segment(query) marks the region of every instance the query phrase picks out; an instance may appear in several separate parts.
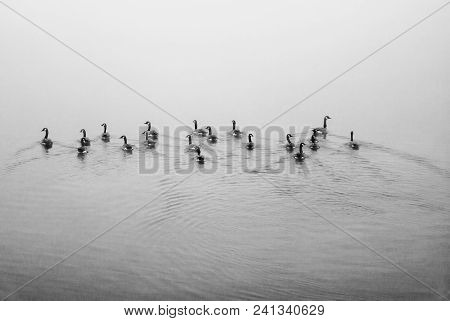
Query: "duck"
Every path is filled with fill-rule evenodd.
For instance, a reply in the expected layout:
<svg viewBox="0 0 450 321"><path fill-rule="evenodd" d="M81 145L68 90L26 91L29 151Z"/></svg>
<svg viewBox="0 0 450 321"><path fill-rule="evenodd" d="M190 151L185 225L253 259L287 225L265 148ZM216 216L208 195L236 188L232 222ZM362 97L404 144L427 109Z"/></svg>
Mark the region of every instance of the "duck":
<svg viewBox="0 0 450 321"><path fill-rule="evenodd" d="M81 141L82 144L84 144L84 146L90 146L90 139L86 137L86 133L85 129L81 129L80 132L81 134L82 132L84 140Z"/></svg>
<svg viewBox="0 0 450 321"><path fill-rule="evenodd" d="M312 129L323 134L326 134L327 132L327 120L332 118L329 116L325 116L324 119L323 127L319 127Z"/></svg>
<svg viewBox="0 0 450 321"><path fill-rule="evenodd" d="M354 135L353 131L351 131L350 136L350 140L349 144L350 148L352 148L354 150L358 150L359 148L359 144L355 143L353 139Z"/></svg>
<svg viewBox="0 0 450 321"><path fill-rule="evenodd" d="M291 151L295 148L295 144L291 142L290 138L294 136L290 134L287 134L286 136L287 144L285 146L287 150Z"/></svg>
<svg viewBox="0 0 450 321"><path fill-rule="evenodd" d="M191 151L197 151L201 148L199 146L192 143L192 135L187 135L186 138L188 138L189 144L187 147L188 150Z"/></svg>
<svg viewBox="0 0 450 321"><path fill-rule="evenodd" d="M143 123L148 125L147 133L148 131L149 135L150 136L154 139L158 139L159 133L155 130L151 129L151 122L149 121L145 121L147 122Z"/></svg>
<svg viewBox="0 0 450 321"><path fill-rule="evenodd" d="M49 132L48 128L43 128L41 132L44 132L45 130L45 135L43 139L41 141L41 145L42 145L46 148L52 148L53 144L52 140L48 138L48 134Z"/></svg>
<svg viewBox="0 0 450 321"><path fill-rule="evenodd" d="M299 161L303 161L306 157L305 153L303 151L303 146L305 146L304 142L300 143L299 148L299 152L297 153L293 156L295 160Z"/></svg>
<svg viewBox="0 0 450 321"><path fill-rule="evenodd" d="M82 137L80 143L81 141L81 146L77 148L78 154L87 154L88 152L88 150L86 146L87 146L86 143L86 138Z"/></svg>
<svg viewBox="0 0 450 321"><path fill-rule="evenodd" d="M232 120L233 128L231 132L231 133L233 136L238 138L242 136L242 132L238 129L236 129L236 121L234 120Z"/></svg>
<svg viewBox="0 0 450 321"><path fill-rule="evenodd" d="M203 164L205 160L204 156L202 154L201 156L201 151L199 147L197 150L197 156L195 158L196 162L201 163L199 164Z"/></svg>
<svg viewBox="0 0 450 321"><path fill-rule="evenodd" d="M149 148L153 148L155 147L157 142L155 140L151 139L149 135L149 131L145 131L141 134L146 135L145 141L143 143L149 147Z"/></svg>
<svg viewBox="0 0 450 321"><path fill-rule="evenodd" d="M207 138L208 142L212 143L216 143L218 139L218 137L217 136L212 134L212 128L210 126L206 126L208 127L204 127L208 130L208 136Z"/></svg>
<svg viewBox="0 0 450 321"><path fill-rule="evenodd" d="M104 130L101 136L102 140L107 141L109 141L110 137L110 135L107 131L107 127L106 123L104 123L101 125L104 129Z"/></svg>
<svg viewBox="0 0 450 321"><path fill-rule="evenodd" d="M207 133L206 130L202 129L203 128L198 129L198 125L197 120L194 120L193 123L194 123L194 127L193 134L200 136L206 136Z"/></svg>
<svg viewBox="0 0 450 321"><path fill-rule="evenodd" d="M252 137L254 137L254 135L250 133L248 136L248 141L249 141L246 146L247 149L249 150L253 150L255 145L252 141Z"/></svg>
<svg viewBox="0 0 450 321"><path fill-rule="evenodd" d="M132 151L134 148L134 146L130 144L127 143L127 137L124 135L123 135L118 139L123 139L124 141L124 143L122 147L122 150L127 151Z"/></svg>

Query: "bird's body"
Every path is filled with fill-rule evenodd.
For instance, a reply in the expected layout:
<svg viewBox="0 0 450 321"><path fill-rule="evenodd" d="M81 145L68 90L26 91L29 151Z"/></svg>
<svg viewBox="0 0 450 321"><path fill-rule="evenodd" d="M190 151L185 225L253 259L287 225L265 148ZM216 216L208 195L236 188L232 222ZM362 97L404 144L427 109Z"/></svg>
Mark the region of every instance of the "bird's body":
<svg viewBox="0 0 450 321"><path fill-rule="evenodd" d="M299 161L303 161L306 157L305 153L303 151L303 146L306 145L302 142L301 144L300 142L299 148L299 152L297 153L293 156L295 160Z"/></svg>
<svg viewBox="0 0 450 321"><path fill-rule="evenodd" d="M354 150L358 150L359 148L359 143L358 145L355 141L354 143L353 137L354 135L352 130L351 132L351 136L349 144L350 148L352 148Z"/></svg>
<svg viewBox="0 0 450 321"><path fill-rule="evenodd" d="M148 132L149 137L153 139L153 140L157 140L159 136L159 133L155 130L151 129L152 125L151 127L151 122L149 121L147 121L144 123L148 125L147 133Z"/></svg>
<svg viewBox="0 0 450 321"><path fill-rule="evenodd" d="M327 120L332 118L328 116L325 116L324 119L323 127L318 127L313 129L313 131L319 132L323 134L326 134L327 132Z"/></svg>
<svg viewBox="0 0 450 321"><path fill-rule="evenodd" d="M231 132L231 133L234 137L239 138L242 136L242 132L238 129L236 129L236 121L234 120L232 121L233 127L233 128Z"/></svg>
<svg viewBox="0 0 450 321"><path fill-rule="evenodd" d="M188 135L185 137L189 139L189 145L187 146L187 150L190 151L194 151L196 152L201 148L197 145L192 143L192 135Z"/></svg>
<svg viewBox="0 0 450 321"><path fill-rule="evenodd" d="M87 146L86 143L86 139L83 137L80 142L81 142L81 146L77 148L78 154L87 154L88 152L88 150L86 146Z"/></svg>
<svg viewBox="0 0 450 321"><path fill-rule="evenodd" d="M249 150L253 150L255 146L255 145L252 141L252 137L254 137L254 135L250 133L248 136L248 143L246 144L246 148Z"/></svg>
<svg viewBox="0 0 450 321"><path fill-rule="evenodd" d="M318 131L316 128L312 130L313 132L313 133L310 139L310 142L314 144L317 143L319 142L317 141L319 141L317 137L318 133Z"/></svg>
<svg viewBox="0 0 450 321"><path fill-rule="evenodd" d="M217 136L212 134L212 130L210 126L207 126L206 128L208 131L208 135L207 139L209 143L216 143L218 139Z"/></svg>
<svg viewBox="0 0 450 321"><path fill-rule="evenodd" d="M101 125L104 129L104 130L101 136L101 139L104 141L109 141L110 137L110 135L107 131L107 127L106 123L104 123Z"/></svg>
<svg viewBox="0 0 450 321"><path fill-rule="evenodd" d="M293 151L291 150L295 149L295 144L291 142L290 138L293 137L291 134L287 134L286 138L287 142L287 145L286 143L285 148L289 151Z"/></svg>
<svg viewBox="0 0 450 321"><path fill-rule="evenodd" d="M43 128L42 131L45 131L45 135L43 139L42 139L40 143L47 149L52 148L53 144L52 140L48 138L48 132L49 132L47 128Z"/></svg>
<svg viewBox="0 0 450 321"><path fill-rule="evenodd" d="M146 131L141 134L146 135L145 139L143 143L145 145L150 148L154 148L155 147L157 142L155 140L151 139L148 131Z"/></svg>
<svg viewBox="0 0 450 321"><path fill-rule="evenodd" d="M124 144L122 146L122 150L130 152L131 151L134 149L134 146L130 144L127 143L127 137L124 135L119 138L119 139L123 139L124 140Z"/></svg>
<svg viewBox="0 0 450 321"><path fill-rule="evenodd" d="M198 128L198 124L196 120L194 120L193 123L194 123L194 127L193 134L196 135L201 136L205 136L207 135L207 131L206 130L202 128Z"/></svg>
<svg viewBox="0 0 450 321"><path fill-rule="evenodd" d="M86 136L86 131L85 129L81 129L80 132L81 134L82 132L83 136L82 138L85 138L80 140L80 141L83 146L90 146L91 142L89 138L87 137Z"/></svg>
<svg viewBox="0 0 450 321"><path fill-rule="evenodd" d="M311 150L317 151L320 147L317 143L317 142L315 143L311 143L309 147L310 147Z"/></svg>

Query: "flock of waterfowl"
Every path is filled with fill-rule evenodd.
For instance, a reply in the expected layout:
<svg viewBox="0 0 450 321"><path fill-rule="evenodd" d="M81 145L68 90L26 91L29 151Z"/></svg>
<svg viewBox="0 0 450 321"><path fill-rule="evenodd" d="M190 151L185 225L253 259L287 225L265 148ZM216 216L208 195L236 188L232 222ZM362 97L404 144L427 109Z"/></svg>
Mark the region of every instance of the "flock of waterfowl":
<svg viewBox="0 0 450 321"><path fill-rule="evenodd" d="M203 128L198 128L198 122L194 120L194 128L191 134L187 135L188 140L187 151L196 153L195 160L200 163L204 163L205 159L201 153L200 145L193 144L192 139L192 135L206 138L209 143L214 144L218 142L218 137L212 133L212 129L209 125ZM319 134L326 138L327 130L327 120L332 118L326 115L324 118L323 127L313 128L309 146L311 150L317 151L320 147L318 138ZM146 136L143 142L148 148L155 148L159 134L156 130L152 129L151 121L144 122L149 127L141 134ZM91 141L86 135L86 130L81 128L82 137L80 140L80 145L77 149L79 154L87 154L88 150L87 146L90 146ZM298 145L299 151L292 156L296 161L303 161L306 157L303 147L307 145L303 142ZM46 127L41 130L46 133L40 143L46 148L52 148L53 143L49 137L49 131ZM290 139L294 136L288 133L286 137L287 142L285 146L289 152L293 152L296 147L295 143ZM132 151L136 146L129 144L126 136L123 135L119 138L123 140L122 150L127 151ZM232 120L233 126L230 135L236 138L241 138L244 133L240 130L236 128L236 121ZM109 142L111 136L107 131L107 123L102 123L103 131L100 138L105 142ZM252 140L253 134L249 132L247 145L245 145L248 150L254 150L255 144ZM358 150L359 146L353 139L353 131L350 132L350 141L348 145L351 149Z"/></svg>

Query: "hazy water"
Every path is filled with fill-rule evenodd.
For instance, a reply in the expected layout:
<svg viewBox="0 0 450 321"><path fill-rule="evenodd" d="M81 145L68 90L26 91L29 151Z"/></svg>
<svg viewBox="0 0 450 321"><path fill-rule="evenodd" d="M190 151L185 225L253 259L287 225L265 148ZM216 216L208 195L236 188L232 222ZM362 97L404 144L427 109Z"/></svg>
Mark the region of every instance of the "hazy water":
<svg viewBox="0 0 450 321"><path fill-rule="evenodd" d="M69 144L56 140L54 147L46 152L37 141L17 151L2 171L0 294L4 296L130 214L128 219L16 294L11 299L270 299L440 299L427 288L357 242L333 225L337 225L445 296L449 293L449 255L450 244L448 208L450 204L449 172L434 166L427 160L364 141L359 152L347 148L347 138L330 134L317 152L306 151L311 155L303 164L296 163L284 149L282 141L257 140L257 150L247 151L240 140L221 134L218 145L209 145L203 141L207 164L198 166L184 150L185 140L162 136L155 150L146 150L143 146L131 155L120 150L121 143L116 134L108 144L96 139L86 157L77 157L76 142ZM139 157L145 158L148 167L157 159L168 162L169 173L138 174ZM192 174L175 174L175 166L186 167L193 165ZM260 166L257 158L265 160ZM208 172L216 164L217 170ZM283 164L286 169L277 172Z"/></svg>
<svg viewBox="0 0 450 321"><path fill-rule="evenodd" d="M274 123L287 131L293 125L299 142L303 126L321 125L324 114L332 116L328 138L302 165L294 162L283 146L284 137L257 134L257 149L249 153L241 143L222 133L215 147L203 142L207 163L200 168L184 150L186 135L174 135L178 123L4 8L0 13L1 64L0 83L0 297L4 297L78 249L83 248L9 299L151 299L368 299L440 299L424 283L448 298L450 289L450 177L449 120L450 54L448 10L442 11ZM231 0L213 4L199 0L190 2L91 3L86 1L53 3L13 1L15 8L188 124L196 117L201 125L226 126L235 118L240 126L261 126L439 6L441 1L378 1L364 4L328 2L239 2L239 11ZM140 149L124 155L119 138L124 133L138 146L138 128L148 119L164 134L162 126L170 126L155 150ZM85 128L94 142L85 158L76 157L80 128ZM166 167L148 175L139 174L139 161L144 159L149 166L157 160ZM39 145L42 127L48 127L55 146L47 152ZM346 146L350 129L354 131L362 149L353 152ZM99 139L102 123L107 121L112 140L106 144ZM175 168L193 168L188 174L176 172Z"/></svg>

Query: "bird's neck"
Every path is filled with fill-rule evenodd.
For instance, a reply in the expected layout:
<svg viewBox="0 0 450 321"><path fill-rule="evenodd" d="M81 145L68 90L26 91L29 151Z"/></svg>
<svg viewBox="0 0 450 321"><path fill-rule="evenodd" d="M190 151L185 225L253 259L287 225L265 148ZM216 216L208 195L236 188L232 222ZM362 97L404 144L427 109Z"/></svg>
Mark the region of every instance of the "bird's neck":
<svg viewBox="0 0 450 321"><path fill-rule="evenodd" d="M351 142L353 142L353 132L351 132Z"/></svg>
<svg viewBox="0 0 450 321"><path fill-rule="evenodd" d="M248 137L250 144L252 141L252 136L249 135Z"/></svg>
<svg viewBox="0 0 450 321"><path fill-rule="evenodd" d="M83 135L83 138L86 138L86 131L84 130L82 131Z"/></svg>
<svg viewBox="0 0 450 321"><path fill-rule="evenodd" d="M208 127L209 135L212 135L212 130L213 129L209 128Z"/></svg>
<svg viewBox="0 0 450 321"><path fill-rule="evenodd" d="M124 144L127 144L127 138L126 137L122 138L124 139Z"/></svg>
<svg viewBox="0 0 450 321"><path fill-rule="evenodd" d="M197 122L194 122L194 128L197 129Z"/></svg>
<svg viewBox="0 0 450 321"><path fill-rule="evenodd" d="M48 139L48 130L45 130L45 135L44 139Z"/></svg>
<svg viewBox="0 0 450 321"><path fill-rule="evenodd" d="M104 127L103 125L104 129L104 133L106 134L107 128L106 124Z"/></svg>
<svg viewBox="0 0 450 321"><path fill-rule="evenodd" d="M300 154L303 154L303 145L300 145L299 150Z"/></svg>
<svg viewBox="0 0 450 321"><path fill-rule="evenodd" d="M286 137L289 144L291 144L290 136L288 136Z"/></svg>
<svg viewBox="0 0 450 321"><path fill-rule="evenodd" d="M236 128L236 123L233 122L233 130L237 129Z"/></svg>
<svg viewBox="0 0 450 321"><path fill-rule="evenodd" d="M324 120L324 124L323 127L326 128L327 128L327 119L325 116Z"/></svg>
<svg viewBox="0 0 450 321"><path fill-rule="evenodd" d="M188 138L189 140L189 145L193 144L192 143L192 137L189 136Z"/></svg>

